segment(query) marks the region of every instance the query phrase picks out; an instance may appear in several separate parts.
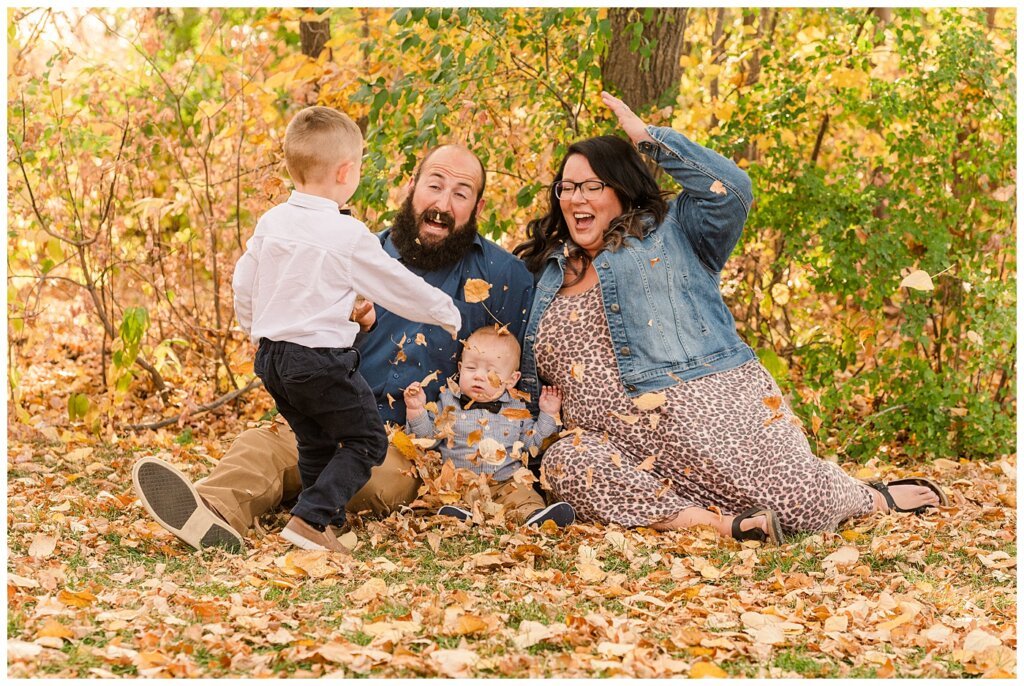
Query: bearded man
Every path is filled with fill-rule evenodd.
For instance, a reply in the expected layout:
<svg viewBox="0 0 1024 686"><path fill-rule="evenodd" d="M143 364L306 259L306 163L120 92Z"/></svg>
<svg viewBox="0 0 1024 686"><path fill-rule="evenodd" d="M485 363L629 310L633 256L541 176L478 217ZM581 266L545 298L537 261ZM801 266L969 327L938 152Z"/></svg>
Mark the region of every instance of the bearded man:
<svg viewBox="0 0 1024 686"><path fill-rule="evenodd" d="M480 327L499 322L521 340L532 300L533 277L518 259L477 232L477 215L482 208L486 173L478 157L462 145L445 145L428 152L408 185L407 195L391 228L379 234L385 250L412 271L452 297L462 316L461 339ZM243 539L259 516L296 497L301 490L296 441L288 425L279 418L272 426L250 429L241 433L209 475L194 484L168 463L155 457L142 458L133 468L133 483L140 500L154 520L196 549L216 546L240 552L245 549ZM374 392L382 420L403 425L406 421L403 389L437 371L440 383L455 373L459 342L439 327L411 322L378 307L374 326L355 340L362 359L359 368ZM414 501L421 483L410 461L391 445L384 462L372 470L369 482L348 502L348 512L371 511L382 516ZM464 287L468 279L480 279L493 285L485 302L465 302Z"/></svg>

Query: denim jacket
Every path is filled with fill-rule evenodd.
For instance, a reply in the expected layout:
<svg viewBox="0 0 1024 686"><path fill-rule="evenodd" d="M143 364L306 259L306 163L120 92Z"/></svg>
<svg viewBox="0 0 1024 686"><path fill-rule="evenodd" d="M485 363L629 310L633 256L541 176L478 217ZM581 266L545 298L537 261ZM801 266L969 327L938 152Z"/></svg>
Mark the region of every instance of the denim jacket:
<svg viewBox="0 0 1024 686"><path fill-rule="evenodd" d="M641 143L640 147L684 188L669 204L667 216L659 226L649 219L642 239L628 238L617 251L603 250L593 257L621 383L630 397L663 389L678 382L730 369L754 358L753 350L739 338L733 317L723 301L720 289L720 272L739 239L753 200L750 178L731 161L668 128L648 126L647 130L656 143ZM540 390L534 347L541 319L562 285L566 256L556 248L548 258L537 279L533 305L525 332L520 387L537 399Z"/></svg>

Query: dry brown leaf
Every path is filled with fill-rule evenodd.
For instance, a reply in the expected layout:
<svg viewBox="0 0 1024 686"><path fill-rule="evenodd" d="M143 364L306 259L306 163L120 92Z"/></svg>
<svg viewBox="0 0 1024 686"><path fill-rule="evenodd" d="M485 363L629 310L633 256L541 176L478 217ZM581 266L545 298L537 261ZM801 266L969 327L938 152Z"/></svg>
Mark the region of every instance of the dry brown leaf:
<svg viewBox="0 0 1024 686"><path fill-rule="evenodd" d="M62 590L58 595L58 600L65 605L73 607L84 608L89 606L96 601L96 596L88 591L74 591Z"/></svg>
<svg viewBox="0 0 1024 686"><path fill-rule="evenodd" d="M478 443L482 439L483 435L483 431L478 429L473 431L469 433L466 439L466 443L468 447L472 447Z"/></svg>
<svg viewBox="0 0 1024 686"><path fill-rule="evenodd" d="M649 411L661 406L666 402L668 396L663 392L649 392L632 399L635 406L641 411Z"/></svg>
<svg viewBox="0 0 1024 686"><path fill-rule="evenodd" d="M476 634L484 631L488 628L486 623L481 617L471 614L462 614L457 619L453 629L452 634L458 636Z"/></svg>
<svg viewBox="0 0 1024 686"><path fill-rule="evenodd" d="M427 341L423 333L417 333L415 337L415 344L425 346L427 345Z"/></svg>
<svg viewBox="0 0 1024 686"><path fill-rule="evenodd" d="M34 537L28 552L29 556L37 558L47 558L53 553L56 547L57 539L53 536L39 533Z"/></svg>
<svg viewBox="0 0 1024 686"><path fill-rule="evenodd" d="M387 584L383 579L373 576L356 589L348 593L347 597L354 602L360 604L364 604L376 599L388 596L388 588Z"/></svg>
<svg viewBox="0 0 1024 686"><path fill-rule="evenodd" d="M658 458L658 455L651 455L646 458L637 466L637 470L644 471L652 471L655 463Z"/></svg>
<svg viewBox="0 0 1024 686"><path fill-rule="evenodd" d="M487 299L491 288L491 284L484 280L480 279L468 279L464 286L464 300L468 303L474 303L481 302Z"/></svg>
<svg viewBox="0 0 1024 686"><path fill-rule="evenodd" d="M438 671L445 676L452 678L465 678L471 675L471 669L480 659L476 652L463 648L441 649L430 654L428 659L435 664Z"/></svg>
<svg viewBox="0 0 1024 686"><path fill-rule="evenodd" d="M527 420L531 419L532 416L529 410L525 408L505 408L500 411L500 414L513 421Z"/></svg>
<svg viewBox="0 0 1024 686"><path fill-rule="evenodd" d="M772 395L774 396L769 396L762 399L763 404L773 411L773 413L779 411L781 407L782 401L782 397L779 395Z"/></svg>
<svg viewBox="0 0 1024 686"><path fill-rule="evenodd" d="M727 191L725 186L721 181L716 179L710 186L710 192L720 195L726 195Z"/></svg>
<svg viewBox="0 0 1024 686"><path fill-rule="evenodd" d="M68 627L51 618L37 631L36 638L50 637L48 638L70 639L74 637L73 631Z"/></svg>
<svg viewBox="0 0 1024 686"><path fill-rule="evenodd" d="M636 415L624 415L619 413L615 411L609 411L609 414L626 423L632 425L637 423L640 419L640 417Z"/></svg>
<svg viewBox="0 0 1024 686"><path fill-rule="evenodd" d="M622 459L620 453L613 453L608 456L610 460L616 468L621 468L622 464Z"/></svg>
<svg viewBox="0 0 1024 686"><path fill-rule="evenodd" d="M824 558L822 561L822 567L833 565L838 568L844 568L852 565L858 561L860 553L857 548L850 546L843 546Z"/></svg>
<svg viewBox="0 0 1024 686"><path fill-rule="evenodd" d="M570 366L570 376L578 382L584 381L585 365L581 363L575 363Z"/></svg>

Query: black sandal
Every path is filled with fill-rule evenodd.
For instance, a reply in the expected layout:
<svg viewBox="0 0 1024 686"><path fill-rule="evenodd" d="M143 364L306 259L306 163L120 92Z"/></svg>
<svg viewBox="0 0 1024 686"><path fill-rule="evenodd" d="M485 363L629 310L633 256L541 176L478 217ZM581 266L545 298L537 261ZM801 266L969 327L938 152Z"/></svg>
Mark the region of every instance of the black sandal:
<svg viewBox="0 0 1024 686"><path fill-rule="evenodd" d="M935 506L925 505L915 508L904 508L897 506L889 490L889 486L908 485L926 486L939 497L940 505L944 507L949 505L948 498L942 489L934 482L929 479L921 477L915 477L895 480L885 483L878 481L870 481L864 482L871 488L882 494L891 511L902 512L910 512L920 515L926 510Z"/></svg>
<svg viewBox="0 0 1024 686"><path fill-rule="evenodd" d="M774 545L780 545L783 540L783 533L776 514L771 509L755 506L736 516L733 521L731 529L731 536L738 541L754 540L763 543L767 541ZM747 530L741 530L740 526L743 521L761 515L766 517L769 531L767 534L759 528L754 528Z"/></svg>

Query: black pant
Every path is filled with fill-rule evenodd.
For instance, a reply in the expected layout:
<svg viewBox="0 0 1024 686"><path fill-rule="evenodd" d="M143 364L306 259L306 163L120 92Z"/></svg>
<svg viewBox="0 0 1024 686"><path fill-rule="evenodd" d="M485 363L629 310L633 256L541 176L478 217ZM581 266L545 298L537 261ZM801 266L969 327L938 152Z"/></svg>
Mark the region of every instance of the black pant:
<svg viewBox="0 0 1024 686"><path fill-rule="evenodd" d="M253 368L275 401L280 414L286 419L294 432L298 443L298 463L303 489L291 513L312 524L323 526L344 524L346 505L353 495L369 480L371 469L382 463L386 454L388 441L372 390L358 371L360 356L355 348L310 348L293 343L261 339Z"/></svg>

